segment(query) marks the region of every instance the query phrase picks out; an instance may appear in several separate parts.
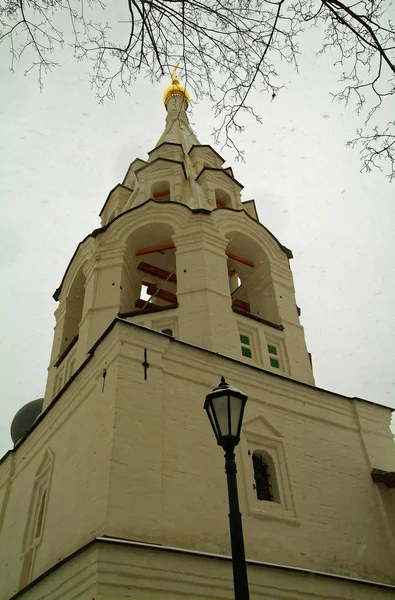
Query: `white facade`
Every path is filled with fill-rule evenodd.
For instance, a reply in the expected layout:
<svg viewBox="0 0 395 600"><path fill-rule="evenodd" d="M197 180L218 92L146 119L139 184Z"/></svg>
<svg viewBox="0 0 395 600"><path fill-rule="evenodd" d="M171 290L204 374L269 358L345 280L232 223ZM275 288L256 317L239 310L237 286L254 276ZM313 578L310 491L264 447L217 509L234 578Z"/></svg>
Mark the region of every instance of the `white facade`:
<svg viewBox="0 0 395 600"><path fill-rule="evenodd" d="M241 202L241 185L214 149L199 143L188 122L184 95L169 93L166 129L147 160L137 159L131 165L122 184L113 188L101 213L102 227L81 241L54 296L59 303L43 411L29 433L4 457L0 466L0 559L1 599L144 598L232 598L226 486L222 453L216 446L203 407L204 396L218 383L221 375L249 395L237 459L251 598L388 598L395 593L395 491L391 487L395 462L389 408L316 389L296 304L289 260L293 255L258 220L253 202ZM261 457L265 465L267 499L262 499L253 456ZM382 483L373 482L372 469L381 471Z"/></svg>

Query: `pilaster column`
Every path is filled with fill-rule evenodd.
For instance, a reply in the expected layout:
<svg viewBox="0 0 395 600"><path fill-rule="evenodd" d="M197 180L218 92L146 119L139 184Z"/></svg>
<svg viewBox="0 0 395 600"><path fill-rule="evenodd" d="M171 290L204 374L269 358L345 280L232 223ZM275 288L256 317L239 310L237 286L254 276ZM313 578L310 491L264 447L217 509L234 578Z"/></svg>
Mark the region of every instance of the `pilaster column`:
<svg viewBox="0 0 395 600"><path fill-rule="evenodd" d="M226 251L227 241L210 222L206 215L194 215L192 224L182 229L173 239L176 246L178 311L179 319L179 337L188 342L232 356L239 356L239 347L237 326L232 312L228 276Z"/></svg>
<svg viewBox="0 0 395 600"><path fill-rule="evenodd" d="M124 257L124 248L113 245L102 249L98 248L94 255L85 267L86 280L84 309L79 329L78 349L76 359L78 364L83 361L88 351L117 315L120 309L121 297L122 266Z"/></svg>

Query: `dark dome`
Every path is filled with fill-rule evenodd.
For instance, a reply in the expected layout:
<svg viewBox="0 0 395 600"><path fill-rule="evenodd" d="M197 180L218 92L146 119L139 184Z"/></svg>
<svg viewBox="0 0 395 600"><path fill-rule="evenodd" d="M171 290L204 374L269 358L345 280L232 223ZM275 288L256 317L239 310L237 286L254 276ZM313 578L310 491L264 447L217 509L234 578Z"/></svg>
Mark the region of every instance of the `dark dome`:
<svg viewBox="0 0 395 600"><path fill-rule="evenodd" d="M42 408L43 402L43 398L39 398L28 403L18 410L11 424L11 435L14 445L31 429Z"/></svg>

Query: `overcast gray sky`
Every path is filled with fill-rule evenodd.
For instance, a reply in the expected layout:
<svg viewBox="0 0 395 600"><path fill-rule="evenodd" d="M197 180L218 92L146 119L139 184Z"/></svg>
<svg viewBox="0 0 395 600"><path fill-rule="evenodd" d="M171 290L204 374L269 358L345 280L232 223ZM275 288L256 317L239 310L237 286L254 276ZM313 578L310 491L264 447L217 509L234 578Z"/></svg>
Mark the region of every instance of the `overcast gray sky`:
<svg viewBox="0 0 395 600"><path fill-rule="evenodd" d="M261 126L249 120L238 142L245 150L246 163L236 163L231 151L215 147L233 168L235 176L244 185L243 200L255 198L261 222L295 253L291 265L309 351L312 355L317 386L395 407L393 355L395 292L394 277L395 235L394 187L378 172L361 176L357 152L344 148L346 140L352 138L359 122L352 109L333 104L328 93L337 84L331 56L318 60L308 48L301 56L299 76L285 71L285 87L274 100L255 93L255 102L264 120ZM129 163L138 156L145 159L164 129L165 111L161 98L168 80L154 86L143 80L132 87L130 97L119 92L116 100L99 106L89 85L86 64L77 64L67 57L63 66L46 79L42 94L34 78L8 72L7 57L2 56L0 112L2 140L0 151L1 176L0 181L3 215L0 225L2 297L1 348L0 455L10 448L9 426L16 411L25 403L43 394L53 335L55 302L51 298L78 243L99 224L98 214L110 190L123 179ZM211 132L214 123L209 104L195 105L190 119L201 143L212 143Z"/></svg>

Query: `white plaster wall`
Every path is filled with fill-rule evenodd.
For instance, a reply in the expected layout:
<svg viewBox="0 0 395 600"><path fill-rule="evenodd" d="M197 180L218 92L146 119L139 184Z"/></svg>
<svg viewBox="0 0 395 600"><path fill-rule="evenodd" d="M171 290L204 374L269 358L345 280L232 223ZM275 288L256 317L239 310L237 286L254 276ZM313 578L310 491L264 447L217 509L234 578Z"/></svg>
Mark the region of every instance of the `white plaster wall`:
<svg viewBox="0 0 395 600"><path fill-rule="evenodd" d="M246 429L237 452L240 497L247 558L394 583L393 524L393 503L382 501L380 492L370 478L371 466L395 470L393 444L389 428L390 410L335 395L174 340L137 325L118 321L95 350L93 356L23 443L5 458L0 467L0 480L11 489L2 516L0 545L3 600L18 590L23 536L32 489L32 481L46 447L54 452L54 466L45 528L34 571L35 577L99 534L224 554L230 551L226 486L222 450L216 446L203 406L204 396L217 384L221 375L249 395L245 417ZM288 507L280 505L274 515L272 503L263 512L254 496L247 452L250 438L285 449L279 471L285 469L290 498ZM144 348L150 365L144 379ZM356 402L364 419L356 420ZM10 463L15 460L14 476Z"/></svg>
<svg viewBox="0 0 395 600"><path fill-rule="evenodd" d="M220 557L191 555L157 549L100 542L93 545L50 574L36 585L22 595L23 600L76 600L82 598L101 600L130 599L137 600L174 600L188 600L192 597L198 600L216 600L233 598L233 587L231 565L230 561ZM365 584L355 581L336 579L317 574L286 570L268 565L248 564L248 571L250 595L251 600L388 600L393 597L394 589Z"/></svg>

